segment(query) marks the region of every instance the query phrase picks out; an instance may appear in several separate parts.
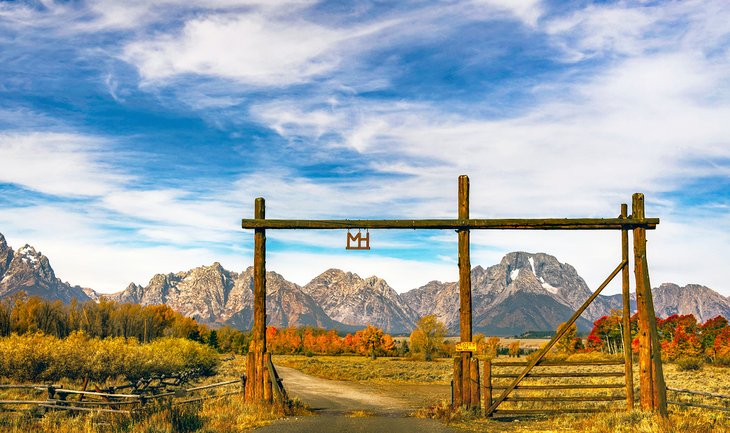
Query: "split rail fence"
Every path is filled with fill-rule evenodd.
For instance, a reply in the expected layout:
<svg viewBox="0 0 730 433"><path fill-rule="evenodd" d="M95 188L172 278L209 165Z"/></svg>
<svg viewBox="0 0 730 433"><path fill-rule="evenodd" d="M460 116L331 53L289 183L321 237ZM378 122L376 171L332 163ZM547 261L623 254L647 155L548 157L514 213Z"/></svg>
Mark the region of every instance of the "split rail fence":
<svg viewBox="0 0 730 433"><path fill-rule="evenodd" d="M246 377L238 379L193 387L176 389L154 394L130 394L111 392L102 392L68 389L55 385L38 384L30 385L0 385L0 390L24 390L38 397L26 399L14 399L0 400L0 413L28 411L34 407L44 410L58 410L124 414L131 415L153 411L161 406L155 403L163 402L167 404L178 405L191 403L243 393L245 389ZM46 394L45 400L38 394Z"/></svg>
<svg viewBox="0 0 730 433"><path fill-rule="evenodd" d="M673 388L668 387L667 391L675 396L673 400L668 400L668 404L683 407L695 407L705 409L722 411L726 412L730 412L730 395Z"/></svg>

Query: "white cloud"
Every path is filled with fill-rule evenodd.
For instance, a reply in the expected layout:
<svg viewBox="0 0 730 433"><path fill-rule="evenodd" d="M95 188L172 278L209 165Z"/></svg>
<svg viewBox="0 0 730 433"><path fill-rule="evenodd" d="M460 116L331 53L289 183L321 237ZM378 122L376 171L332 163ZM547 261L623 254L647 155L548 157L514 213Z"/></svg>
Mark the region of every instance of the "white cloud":
<svg viewBox="0 0 730 433"><path fill-rule="evenodd" d="M2 132L0 136L0 182L15 184L31 190L48 194L72 197L87 196L97 196L108 192L131 178L120 173L107 161L109 154L105 152L102 140L84 135L68 133L48 133L38 132L24 133Z"/></svg>
<svg viewBox="0 0 730 433"><path fill-rule="evenodd" d="M107 209L144 220L168 224L224 230L231 227L230 222L241 216L238 207L224 204L223 202L215 200L206 200L198 196L194 196L181 190L120 190L105 195L101 201L101 205Z"/></svg>
<svg viewBox="0 0 730 433"><path fill-rule="evenodd" d="M728 279L727 266L728 245L730 245L730 224L729 211L718 217L700 217L689 220L680 215L664 219L657 231L648 234L647 254L650 267L652 287L665 282L671 282L682 285L691 284L699 284L707 286L727 296L730 295L730 284Z"/></svg>
<svg viewBox="0 0 730 433"><path fill-rule="evenodd" d="M487 6L489 8L507 12L520 20L525 24L531 27L535 27L543 13L543 9L541 4L541 0L474 0L474 4Z"/></svg>
<svg viewBox="0 0 730 433"><path fill-rule="evenodd" d="M545 27L546 33L554 37L554 42L565 49L569 61L579 61L589 57L608 53L632 55L639 54L648 47L644 36L651 27L662 18L662 9L655 10L651 14L641 7L633 8L612 5L610 6L591 6L579 10L568 16L555 19L548 22Z"/></svg>
<svg viewBox="0 0 730 433"><path fill-rule="evenodd" d="M124 59L136 65L144 79L152 81L166 79L181 74L191 74L217 76L255 85L288 85L308 80L337 66L339 57L335 51L336 46L351 35L349 31L332 29L304 21L293 22L279 21L260 14L214 15L187 21L179 34L158 36L152 40L142 39L127 45L124 51Z"/></svg>
<svg viewBox="0 0 730 433"><path fill-rule="evenodd" d="M547 20L542 29L551 37L552 42L563 49L568 61L579 61L596 56L635 56L654 53L659 50L671 51L692 50L697 49L706 53L715 49L728 50L722 46L730 30L725 24L730 18L730 5L722 0L705 0L707 1L662 2L647 4L624 2L587 6L568 15Z"/></svg>
<svg viewBox="0 0 730 433"><path fill-rule="evenodd" d="M295 135L303 135L307 136L318 137L325 133L337 128L345 120L340 113L332 109L318 109L306 110L296 107L292 107L291 103L278 101L270 103L257 105L252 108L251 115L259 121L266 124L280 135L292 135L291 127L296 129Z"/></svg>
<svg viewBox="0 0 730 433"><path fill-rule="evenodd" d="M139 29L155 23L168 20L171 16L200 11L235 12L241 10L257 10L269 13L284 11L290 13L313 4L317 0L127 0L123 2L112 0L92 0L94 1L69 3L52 1L43 1L42 7L33 7L20 3L0 3L0 18L5 19L7 23L18 26L43 28L45 30L54 30L63 35Z"/></svg>

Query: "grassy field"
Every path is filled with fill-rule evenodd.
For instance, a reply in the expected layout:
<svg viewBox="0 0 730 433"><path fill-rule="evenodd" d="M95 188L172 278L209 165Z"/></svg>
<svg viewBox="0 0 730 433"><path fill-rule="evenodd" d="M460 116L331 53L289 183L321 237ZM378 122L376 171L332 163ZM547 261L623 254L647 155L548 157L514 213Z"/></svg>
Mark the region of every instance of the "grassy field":
<svg viewBox="0 0 730 433"><path fill-rule="evenodd" d="M550 341L550 339L544 338L525 338L521 339L517 338L500 338L500 345L503 347L508 347L512 342L519 341L521 349L535 350L539 349L545 344ZM454 336L452 337L446 337L445 340L450 342L455 343L460 341L460 336ZM410 337L406 336L397 336L392 338L399 342L405 341L409 341Z"/></svg>
<svg viewBox="0 0 730 433"><path fill-rule="evenodd" d="M408 358L379 358L374 360L361 356L321 356L309 357L294 355L274 355L274 363L295 368L307 374L328 379L352 381L362 383L372 383L385 384L389 383L406 384L450 384L453 365L452 359L438 359L432 362L427 362L412 360Z"/></svg>
<svg viewBox="0 0 730 433"><path fill-rule="evenodd" d="M121 433L167 433L190 432L209 433L232 432L246 432L256 427L268 424L273 420L286 416L282 410L272 407L247 404L239 393L235 395L176 406L164 406L150 415L130 417L126 415L108 414L72 413L63 411L43 413L37 410L11 413L7 412L0 414L0 432L5 433L45 432L52 433L87 433L98 432ZM245 357L241 356L234 357L226 356L218 369L218 374L195 383L197 385L221 382L238 378L245 369ZM26 392L19 391L0 390L0 400L9 399L29 399L33 398ZM82 383L64 382L60 384L67 388L80 389Z"/></svg>
<svg viewBox="0 0 730 433"><path fill-rule="evenodd" d="M667 421L660 417L638 411L629 412L618 411L589 415L565 415L548 418L525 420L508 420L487 419L462 413L445 415L436 417L454 427L470 432L493 433L531 433L535 432L552 433L725 433L730 432L730 425L726 416L700 409L691 409L679 411L671 410ZM433 412L416 415L433 417Z"/></svg>

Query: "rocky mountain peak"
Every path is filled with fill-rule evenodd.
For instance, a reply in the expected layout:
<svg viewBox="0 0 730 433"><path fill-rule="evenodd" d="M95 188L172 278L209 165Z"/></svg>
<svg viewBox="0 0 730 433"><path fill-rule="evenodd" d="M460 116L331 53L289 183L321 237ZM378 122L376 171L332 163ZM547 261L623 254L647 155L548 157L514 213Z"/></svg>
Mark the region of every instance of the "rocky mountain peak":
<svg viewBox="0 0 730 433"><path fill-rule="evenodd" d="M356 285L362 283L363 279L358 275L354 273L345 271L338 269L331 268L326 271L315 278L315 280L319 279L323 284L333 285L337 285L342 287Z"/></svg>
<svg viewBox="0 0 730 433"><path fill-rule="evenodd" d="M363 280L363 286L368 288L373 291L373 292L382 296L389 296L396 295L397 297L397 292L388 285L386 281L376 276L372 276Z"/></svg>
<svg viewBox="0 0 730 433"><path fill-rule="evenodd" d="M75 298L80 301L86 301L91 299L82 288L65 283L56 277L47 257L30 245L26 244L15 252L7 244L4 237L0 234L0 297L8 296L22 292L28 295L36 295L48 299L69 302Z"/></svg>
<svg viewBox="0 0 730 433"><path fill-rule="evenodd" d="M504 256L499 264L485 268L478 266L471 270L473 305L473 321L475 332L498 333L511 333L520 329L549 330L570 316L590 294L588 287L572 266L559 262L555 257L542 253L513 252ZM459 324L458 300L459 296L458 282L448 283L431 282L425 286L402 294L402 298L417 311L418 315L434 314L446 323L451 332L457 332ZM599 299L587 314L591 317L606 310ZM579 325L585 329L591 322L581 318Z"/></svg>
<svg viewBox="0 0 730 433"><path fill-rule="evenodd" d="M506 255L499 265L505 267L508 285L522 275L529 284L518 285L517 289L522 288L527 288L536 293L540 292L540 288L552 296L559 298L566 305L576 308L590 295L591 291L575 269L569 264L560 262L556 257L543 253L512 252ZM529 278L531 274L535 279Z"/></svg>
<svg viewBox="0 0 730 433"><path fill-rule="evenodd" d="M371 324L395 332L410 332L417 318L415 313L384 280L375 276L364 279L355 274L337 269L329 269L315 278L300 290L312 297L332 319L348 325Z"/></svg>
<svg viewBox="0 0 730 433"><path fill-rule="evenodd" d="M15 272L19 272L22 268L27 272L35 273L41 279L47 282L53 282L56 278L55 274L49 262L48 258L31 246L27 244L17 250L17 251L13 259L12 265L19 269Z"/></svg>
<svg viewBox="0 0 730 433"><path fill-rule="evenodd" d="M145 291L144 287L141 286L135 283L130 283L123 291L112 295L107 296L119 302L124 303L131 303L142 304Z"/></svg>
<svg viewBox="0 0 730 433"><path fill-rule="evenodd" d="M667 317L676 314L692 314L696 317L698 321L703 322L719 315L730 319L730 300L722 295L707 287L697 284L688 284L684 287L671 283L664 283L652 290L655 309L656 314L661 317Z"/></svg>

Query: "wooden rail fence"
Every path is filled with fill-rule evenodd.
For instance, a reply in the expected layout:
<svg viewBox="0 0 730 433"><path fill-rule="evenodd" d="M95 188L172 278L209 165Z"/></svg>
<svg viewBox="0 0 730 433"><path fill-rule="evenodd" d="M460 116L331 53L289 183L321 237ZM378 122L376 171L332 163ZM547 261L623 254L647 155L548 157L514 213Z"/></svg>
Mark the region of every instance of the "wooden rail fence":
<svg viewBox="0 0 730 433"><path fill-rule="evenodd" d="M237 394L243 394L247 377L243 376L238 379L188 388L184 388L155 394L126 394L110 392L102 392L68 389L62 388L56 385L0 385L0 389L20 389L32 392L47 392L46 400L39 399L15 400L0 400L0 413L7 412L17 412L19 407L33 406L49 410L86 411L131 415L142 412L155 406L153 402L166 399L174 405L185 404ZM189 398L184 398L203 391L208 391L224 387L231 387L238 384L237 389Z"/></svg>
<svg viewBox="0 0 730 433"><path fill-rule="evenodd" d="M673 388L667 387L667 391L675 394L677 400L668 400L668 404L676 405L682 407L696 407L706 409L730 412L730 395L721 394L683 389ZM721 405L707 404L703 401L708 399L712 401L718 401ZM685 400L684 401L680 400L683 395L694 399L689 401ZM702 397L703 402L697 402L695 397Z"/></svg>

